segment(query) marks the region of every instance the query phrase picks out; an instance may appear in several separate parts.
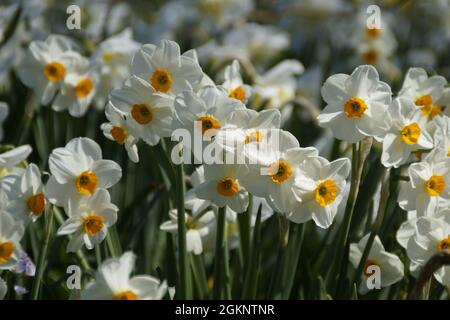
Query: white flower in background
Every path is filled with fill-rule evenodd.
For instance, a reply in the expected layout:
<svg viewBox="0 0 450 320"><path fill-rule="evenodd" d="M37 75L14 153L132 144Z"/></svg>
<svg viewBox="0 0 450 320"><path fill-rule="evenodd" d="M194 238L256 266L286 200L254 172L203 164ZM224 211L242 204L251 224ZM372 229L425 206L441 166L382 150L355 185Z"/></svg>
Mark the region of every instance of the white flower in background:
<svg viewBox="0 0 450 320"><path fill-rule="evenodd" d="M408 256L412 262L420 266L423 267L432 256L436 254L450 249L450 224L448 223L448 219L438 219L430 217L419 217L414 227L414 232L408 234L408 239L406 243L406 249ZM441 268L434 273L434 276L438 282L445 286L450 285L450 267L446 266ZM405 237L401 233L399 237Z"/></svg>
<svg viewBox="0 0 450 320"><path fill-rule="evenodd" d="M116 89L129 77L130 73L130 68L129 68L133 54L138 50L140 45L132 39L132 31L128 28L118 34L110 37L99 44L97 49L92 56L93 63L99 68L99 73L100 79L95 100L97 108L103 108L107 101L107 97L111 89Z"/></svg>
<svg viewBox="0 0 450 320"><path fill-rule="evenodd" d="M391 121L391 126L384 136L383 140L383 148L381 160L382 164L387 167L398 167L407 162L412 152L425 149L429 149L433 147L433 141L420 120L420 116L411 100L404 98L395 98L389 110Z"/></svg>
<svg viewBox="0 0 450 320"><path fill-rule="evenodd" d="M227 164L212 164L208 165L204 165L204 172L205 182L204 182L195 188L196 195L201 199L209 200L219 207L227 206L234 211L238 213L244 212L247 208L249 199L248 197L248 193L242 185L241 180L247 173L247 168L245 165Z"/></svg>
<svg viewBox="0 0 450 320"><path fill-rule="evenodd" d="M105 109L105 115L109 122L101 124L101 126L104 136L110 140L114 141L118 144L124 146L127 152L130 159L135 163L139 162L139 158L138 151L136 144L140 139L129 133L133 130L130 118L127 118L124 113L120 111L115 108L110 104L108 104Z"/></svg>
<svg viewBox="0 0 450 320"><path fill-rule="evenodd" d="M173 130L181 128L186 129L190 134L191 139L188 141L181 141L187 149L192 150L196 141L195 137L202 137L205 141L214 137L220 129L226 126L233 111L246 108L239 100L229 98L225 90L218 87L207 86L203 88L197 93L190 91L185 91L176 97L175 102L175 116L172 126ZM198 155L194 153L194 156Z"/></svg>
<svg viewBox="0 0 450 320"><path fill-rule="evenodd" d="M205 166L201 165L194 170L190 177L190 183L191 181L192 188L186 191L185 198L185 208L191 211L194 216L203 211L210 206L214 206L212 202L208 200L198 198L195 192L195 188L204 182L205 182L204 171L204 167Z"/></svg>
<svg viewBox="0 0 450 320"><path fill-rule="evenodd" d="M8 206L7 211L11 213L15 218L27 222L30 218L34 223L42 214L46 206L46 198L44 193L40 169L34 164L29 164L21 177L17 179L13 189L10 193L15 195L9 197L12 201Z"/></svg>
<svg viewBox="0 0 450 320"><path fill-rule="evenodd" d="M8 116L9 114L9 108L7 103L1 102L0 103L0 143L3 139L4 133L3 128L3 124Z"/></svg>
<svg viewBox="0 0 450 320"><path fill-rule="evenodd" d="M244 151L249 161L249 172L246 176L242 178L242 183L247 190L252 194L256 196L265 198L274 210L281 213L289 214L296 200L292 188L296 176L299 172L298 167L305 159L318 155L318 151L314 147L304 148L300 148L298 140L289 132L280 130L270 130L262 143L251 143L245 146Z"/></svg>
<svg viewBox="0 0 450 320"><path fill-rule="evenodd" d="M61 86L67 74L82 57L77 52L73 51L69 40L61 36L51 35L44 41L33 41L29 46L29 52L23 59L21 64L18 69L18 74L20 78L25 85L34 89L41 104L46 105L49 103Z"/></svg>
<svg viewBox="0 0 450 320"><path fill-rule="evenodd" d="M7 285L5 281L1 278L0 279L0 300L3 300L6 295L7 291Z"/></svg>
<svg viewBox="0 0 450 320"><path fill-rule="evenodd" d="M272 129L279 129L281 124L281 113L277 110L271 109L258 112L251 109L235 110L230 116L225 127L219 131L215 139L217 143L228 151L234 153L240 153L247 144L254 143L258 143L263 141L268 132Z"/></svg>
<svg viewBox="0 0 450 320"><path fill-rule="evenodd" d="M364 293L369 292L365 279L373 274L373 270L367 269L371 266L376 266L380 268L381 287L387 287L401 280L404 274L404 265L398 256L386 251L379 237L376 235L367 259L364 264L362 279L359 290ZM350 246L350 261L355 268L357 268L360 262L370 234L366 234L358 243L352 243Z"/></svg>
<svg viewBox="0 0 450 320"><path fill-rule="evenodd" d="M5 176L9 174L21 174L24 170L18 166L31 154L32 150L31 146L27 145L22 145L24 146L17 147L13 149L0 154L0 178Z"/></svg>
<svg viewBox="0 0 450 320"><path fill-rule="evenodd" d="M248 85L244 84L242 77L240 73L240 66L238 60L233 60L232 64L226 67L224 72L224 76L225 80L221 86L227 90L229 97L239 100L243 103L246 103L250 97L252 92L252 88Z"/></svg>
<svg viewBox="0 0 450 320"><path fill-rule="evenodd" d="M253 0L201 0L197 1L192 1L191 5L196 9L196 14L193 18L197 23L200 21L206 30L221 30L234 22L244 19L254 6Z"/></svg>
<svg viewBox="0 0 450 320"><path fill-rule="evenodd" d="M297 87L297 81L296 77L304 72L304 67L298 60L284 60L273 67L262 75L256 77L254 87L253 86L254 98L257 104L266 102L268 107L273 108L279 108L295 98Z"/></svg>
<svg viewBox="0 0 450 320"><path fill-rule="evenodd" d="M52 174L46 186L47 197L53 203L59 206L63 206L67 209L71 203L79 201L81 198L93 195L99 189L103 188L107 189L111 187L120 180L122 173L120 166L112 160L102 160L102 151L98 144L94 141L88 138L75 138L68 143L64 148L58 148L53 150L49 158L49 166Z"/></svg>
<svg viewBox="0 0 450 320"><path fill-rule="evenodd" d="M416 210L418 216L429 216L437 214L437 207L450 200L450 158L438 160L432 155L427 157L421 162L411 164L408 169L408 173L410 181L401 183L398 199L399 204L401 208L407 211Z"/></svg>
<svg viewBox="0 0 450 320"><path fill-rule="evenodd" d="M145 275L141 275L130 277L135 265L136 256L131 252L125 252L120 258L110 258L104 261L95 274L95 281L88 284L81 294L81 299L86 300L159 300L163 298L167 290L167 286L165 282L161 283L157 278Z"/></svg>
<svg viewBox="0 0 450 320"><path fill-rule="evenodd" d="M20 221L15 221L9 213L5 212L0 212L0 270L11 270L16 264L20 257L22 251L23 251L19 243L23 236L24 232L24 224Z"/></svg>
<svg viewBox="0 0 450 320"><path fill-rule="evenodd" d="M75 117L81 117L86 114L96 92L96 87L98 84L98 75L96 70L90 66L89 59L83 58L73 65L72 70L68 71L61 85L59 93L52 105L53 110L58 111L68 110L70 114Z"/></svg>
<svg viewBox="0 0 450 320"><path fill-rule="evenodd" d="M133 57L131 69L131 74L139 77L149 82L156 91L158 92L176 95L185 90L189 90L191 87L200 82L203 77L203 73L197 61L194 60L191 55L180 54L180 48L178 44L172 41L166 40L162 40L158 46L149 44L143 45L139 51Z"/></svg>
<svg viewBox="0 0 450 320"><path fill-rule="evenodd" d="M440 99L444 92L444 87L447 82L444 77L436 75L429 77L424 69L420 68L410 68L406 75L401 89L398 95L411 99L420 110L422 115L426 116L430 119L434 118L435 115L439 114L443 106L442 107Z"/></svg>
<svg viewBox="0 0 450 320"><path fill-rule="evenodd" d="M158 144L161 137L169 137L171 133L171 127L173 116L173 98L165 94L158 92L146 81L133 75L124 84L121 88L113 90L110 95L111 104L116 108L124 113L127 118L127 123L131 124L129 128L131 135L137 138L140 138L148 144L152 146Z"/></svg>
<svg viewBox="0 0 450 320"><path fill-rule="evenodd" d="M350 143L355 143L367 136L376 136L384 134L390 125L387 111L391 101L391 90L389 85L379 80L378 72L374 67L367 65L356 67L351 75L341 74L337 74L332 76L327 79L321 90L322 96L327 105L318 117L319 124L323 127L330 128L337 139L344 140Z"/></svg>
<svg viewBox="0 0 450 320"><path fill-rule="evenodd" d="M109 193L104 189L99 189L95 194L90 197L84 197L76 203L70 202L68 208L67 213L69 218L61 225L57 232L57 235L72 235L67 247L67 252L75 252L83 247L83 243L89 249L93 249L95 245L101 243L105 238L110 227L116 223L117 219L117 213L118 209L111 201Z"/></svg>
<svg viewBox="0 0 450 320"><path fill-rule="evenodd" d="M446 116L442 116L435 119L436 129L434 136L435 147L432 151L438 153L437 157L444 158L450 158L450 118Z"/></svg>
<svg viewBox="0 0 450 320"><path fill-rule="evenodd" d="M198 255L204 251L203 244L203 239L209 235L213 226L216 222L214 211L210 210L200 212L197 214L193 213L193 215L185 214L186 234L186 251ZM161 224L160 229L163 231L178 235L178 219L177 210L173 208L169 213L170 220Z"/></svg>
<svg viewBox="0 0 450 320"><path fill-rule="evenodd" d="M337 212L338 207L343 198L343 193L346 183L346 179L350 172L351 166L349 158L338 159L332 162L330 162L324 158L320 157L314 157L301 163L299 168L300 172L295 179L293 190L298 201L294 206L291 213L286 217L296 223L304 223L312 218L318 227L324 228L328 228L332 223Z"/></svg>

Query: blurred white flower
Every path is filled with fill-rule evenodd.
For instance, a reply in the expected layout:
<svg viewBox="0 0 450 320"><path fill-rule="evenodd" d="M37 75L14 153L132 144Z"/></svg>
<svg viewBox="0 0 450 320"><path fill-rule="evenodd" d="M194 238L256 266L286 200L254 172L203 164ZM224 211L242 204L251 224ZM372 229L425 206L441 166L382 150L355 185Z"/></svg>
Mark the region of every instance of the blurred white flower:
<svg viewBox="0 0 450 320"><path fill-rule="evenodd" d="M379 237L375 236L374 240L367 259L364 264L363 271L363 280L360 285L359 291L366 294L369 290L366 279L373 274L368 268L371 266L376 266L380 268L380 273L381 287L387 287L401 280L404 274L404 265L398 256L386 251ZM370 234L366 234L358 243L352 243L350 246L350 261L355 268L357 268L360 262Z"/></svg>
<svg viewBox="0 0 450 320"><path fill-rule="evenodd" d="M232 64L226 67L224 72L224 76L225 80L221 86L227 90L229 97L239 100L243 103L246 103L250 97L252 92L252 88L248 85L244 84L242 77L240 73L240 66L238 60L233 60Z"/></svg>
<svg viewBox="0 0 450 320"><path fill-rule="evenodd" d="M203 73L197 61L194 60L190 54L180 54L180 46L175 42L167 40L162 40L158 46L150 44L143 45L139 51L133 57L131 68L131 74L139 77L149 82L154 89L158 92L176 95L185 90L189 90L191 87L200 82L203 77Z"/></svg>
<svg viewBox="0 0 450 320"><path fill-rule="evenodd" d="M391 121L390 127L382 139L383 147L381 161L384 166L389 167L393 166L397 168L401 165L407 162L410 156L411 152L426 149L431 149L433 146L433 141L420 120L420 114L412 101L406 98L399 97L394 100L388 110L390 115Z"/></svg>
<svg viewBox="0 0 450 320"><path fill-rule="evenodd" d="M286 103L294 99L297 88L297 81L296 77L304 72L304 67L298 60L284 60L273 67L263 74L256 77L253 88L255 104L261 104L266 102L269 108L280 108Z"/></svg>
<svg viewBox="0 0 450 320"><path fill-rule="evenodd" d="M162 283L157 279L151 276L141 275L130 277L135 265L136 256L131 252L125 252L120 258L110 258L103 262L95 274L95 281L88 284L81 294L81 299L86 300L158 300L162 299L166 292L167 286L165 282Z"/></svg>
<svg viewBox="0 0 450 320"><path fill-rule="evenodd" d="M292 212L286 217L296 223L304 223L312 218L318 227L324 228L328 228L332 223L337 212L338 207L343 198L343 193L346 183L346 179L350 172L351 166L349 158L338 159L332 162L330 162L324 158L320 157L312 157L301 163L299 169L301 173L296 176L293 191L298 201L293 207Z"/></svg>
<svg viewBox="0 0 450 320"><path fill-rule="evenodd" d="M4 211L0 213L0 270L10 270L14 268L20 257L23 251L20 245L20 241L24 234L24 224L20 221L15 221L9 213Z"/></svg>
<svg viewBox="0 0 450 320"><path fill-rule="evenodd" d="M46 185L46 191L48 199L53 203L59 206L63 206L66 210L77 202L82 198L95 194L97 190L103 188L107 189L111 187L120 180L122 173L120 166L112 160L102 160L102 151L98 144L94 141L88 138L75 138L68 143L64 148L58 148L53 150L49 158L49 165L52 175Z"/></svg>
<svg viewBox="0 0 450 320"><path fill-rule="evenodd" d="M89 249L93 249L95 245L101 243L106 236L109 228L117 222L117 213L118 209L111 201L109 193L104 189L98 189L95 194L89 197L84 197L76 203L70 201L67 211L68 219L58 228L57 235L73 235L67 246L67 252L75 252L83 247L83 243Z"/></svg>
<svg viewBox="0 0 450 320"><path fill-rule="evenodd" d="M93 63L99 70L100 81L97 88L97 92L95 97L95 101L97 108L104 108L110 90L118 88L130 75L130 68L129 68L133 54L139 49L139 44L132 39L132 33L130 29L125 29L125 30L101 42L92 56Z"/></svg>
<svg viewBox="0 0 450 320"><path fill-rule="evenodd" d="M22 61L17 71L20 78L25 85L34 89L41 104L46 105L50 102L60 88L66 76L77 62L82 59L81 55L72 50L71 43L64 37L56 35L51 35L44 41L33 41L29 47L29 51Z"/></svg>
<svg viewBox="0 0 450 320"><path fill-rule="evenodd" d="M113 90L110 95L111 104L116 108L124 113L129 125L129 132L133 137L140 138L148 144L152 146L158 144L161 137L169 137L171 134L171 127L173 116L173 98L163 93L156 91L147 81L132 75L124 84L121 88Z"/></svg>
<svg viewBox="0 0 450 320"><path fill-rule="evenodd" d="M322 96L327 105L318 117L319 124L323 127L330 128L337 139L344 140L350 143L355 143L367 136L373 136L382 135L388 128L390 119L386 116L388 108L391 102L391 90L389 85L379 80L378 72L373 66L365 65L356 68L351 75L341 74L337 74L332 76L327 79L321 90Z"/></svg>
<svg viewBox="0 0 450 320"><path fill-rule="evenodd" d="M7 211L11 213L14 217L27 223L30 219L34 222L43 214L47 201L45 195L41 177L41 173L38 167L33 163L28 165L23 174L19 179L17 179L13 189L10 193L10 200L14 200L8 205Z"/></svg>
<svg viewBox="0 0 450 320"><path fill-rule="evenodd" d="M139 162L139 158L138 151L136 143L140 140L129 133L133 131L132 126L130 118L109 103L105 109L105 114L109 122L101 124L101 128L104 135L110 140L114 141L120 145L124 146L127 152L130 159L135 163Z"/></svg>
<svg viewBox="0 0 450 320"><path fill-rule="evenodd" d="M22 145L24 146L17 147L13 149L0 154L0 178L5 176L9 174L21 174L24 169L17 167L31 154L32 150L31 146L27 145Z"/></svg>

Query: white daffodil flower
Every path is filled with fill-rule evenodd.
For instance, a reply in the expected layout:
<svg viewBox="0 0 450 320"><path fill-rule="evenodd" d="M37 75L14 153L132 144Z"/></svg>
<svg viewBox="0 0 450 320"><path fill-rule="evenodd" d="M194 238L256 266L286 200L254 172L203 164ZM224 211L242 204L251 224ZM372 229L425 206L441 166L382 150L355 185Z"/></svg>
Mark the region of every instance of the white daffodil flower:
<svg viewBox="0 0 450 320"><path fill-rule="evenodd" d="M421 114L431 120L435 116L441 112L442 108L441 101L440 100L444 92L444 87L447 82L444 77L436 75L429 77L424 69L420 68L410 68L406 75L401 89L399 93L399 96L408 98L414 102L417 107L421 109Z"/></svg>
<svg viewBox="0 0 450 320"><path fill-rule="evenodd" d="M112 105L119 110L123 112L129 121L130 125L130 134L137 138L140 138L151 146L155 145L159 142L161 137L169 137L171 134L171 127L173 116L173 98L163 93L156 91L147 81L132 75L124 84L121 88L113 90L110 95L110 100Z"/></svg>
<svg viewBox="0 0 450 320"><path fill-rule="evenodd" d="M450 159L444 159L438 160L433 156L425 158L422 162L411 164L408 169L408 173L410 181L401 183L398 201L401 208L407 211L417 210L417 216L434 216L437 212L437 208L450 200Z"/></svg>
<svg viewBox="0 0 450 320"><path fill-rule="evenodd" d="M157 92L176 95L185 90L189 90L193 86L200 82L203 77L203 73L197 61L194 60L191 55L181 54L179 45L175 42L167 40L162 40L158 46L149 44L143 45L139 51L133 57L131 68L131 74L139 77L149 82Z"/></svg>
<svg viewBox="0 0 450 320"><path fill-rule="evenodd" d="M416 108L411 100L404 98L396 98L388 110L391 118L391 126L385 134L382 140L383 144L383 149L381 159L382 164L387 167L398 167L407 162L412 152L425 149L431 149L433 146L433 141L420 120L420 115Z"/></svg>
<svg viewBox="0 0 450 320"><path fill-rule="evenodd" d="M139 161L138 149L136 145L139 139L129 133L134 129L131 129L132 124L130 118L128 117L122 112L117 109L110 103L105 107L105 116L110 121L101 125L104 136L110 140L114 141L118 144L124 146L127 152L129 157L134 163L138 163Z"/></svg>
<svg viewBox="0 0 450 320"><path fill-rule="evenodd" d="M101 243L105 238L107 234L108 228L115 224L117 220L117 213L118 209L111 201L109 193L104 189L98 189L95 194L89 197L84 197L76 203L70 201L67 213L69 218L58 228L57 235L73 235L67 246L67 252L75 252L83 247L83 243L89 250L93 249L95 245Z"/></svg>
<svg viewBox="0 0 450 320"><path fill-rule="evenodd" d="M1 102L0 103L0 143L3 139L4 134L3 125L3 124L8 116L9 114L9 108L7 103Z"/></svg>
<svg viewBox="0 0 450 320"><path fill-rule="evenodd" d="M29 164L20 178L16 179L13 189L10 194L14 193L14 195L10 196L10 200L14 200L8 205L7 211L11 213L15 218L23 221L26 223L30 219L34 222L41 216L45 209L47 201L44 193L44 189L39 168L34 164Z"/></svg>
<svg viewBox="0 0 450 320"><path fill-rule="evenodd" d="M81 117L86 114L96 92L96 87L98 84L98 75L96 70L91 67L88 59L82 58L77 61L73 66L72 70L68 71L61 85L60 90L55 100L52 105L52 109L58 112L68 110L70 114L75 117Z"/></svg>
<svg viewBox="0 0 450 320"><path fill-rule="evenodd" d="M446 116L435 118L436 130L434 134L435 147L432 152L438 152L437 157L444 158L450 158L450 118Z"/></svg>
<svg viewBox="0 0 450 320"><path fill-rule="evenodd" d="M18 68L18 74L20 78L25 85L34 89L41 104L46 105L49 103L63 83L64 80L69 71L82 59L81 55L72 50L71 43L64 37L55 35L51 35L44 41L34 41L30 44L27 56L23 59L21 64Z"/></svg>
<svg viewBox="0 0 450 320"><path fill-rule="evenodd" d="M24 169L17 167L31 154L32 150L31 146L27 145L21 146L0 154L0 178L10 174L22 174L23 170Z"/></svg>
<svg viewBox="0 0 450 320"><path fill-rule="evenodd" d="M141 275L130 277L135 265L136 256L131 252L125 252L120 258L110 258L104 261L95 273L95 281L88 284L81 294L81 300L161 300L166 293L167 287L165 282L161 283L158 279L151 276Z"/></svg>
<svg viewBox="0 0 450 320"><path fill-rule="evenodd" d="M19 243L22 238L24 234L24 226L23 222L14 220L12 216L4 211L0 213L0 270L11 270L16 264L19 259L21 254L23 251Z"/></svg>
<svg viewBox="0 0 450 320"><path fill-rule="evenodd" d="M337 74L332 76L327 79L321 90L322 96L327 105L318 117L319 124L325 128L330 128L337 139L344 140L350 143L355 143L367 136L376 136L383 135L390 126L390 119L387 112L388 108L391 103L391 90L389 85L379 80L379 76L377 70L372 66L364 65L356 68L351 75L341 74Z"/></svg>
<svg viewBox="0 0 450 320"><path fill-rule="evenodd" d="M63 206L67 209L71 203L79 201L81 198L93 195L98 189L103 188L107 189L113 186L120 180L122 173L120 166L112 160L102 160L102 151L98 144L94 141L88 138L75 138L68 143L64 148L58 148L53 150L49 158L49 166L52 174L46 186L47 198L53 203L59 206Z"/></svg>
<svg viewBox="0 0 450 320"><path fill-rule="evenodd" d="M194 189L196 194L200 199L210 200L211 202L219 207L227 206L234 211L238 213L242 213L247 209L249 198L248 193L241 183L241 178L245 177L248 171L247 166L240 164L212 164L208 165L204 165L204 173L205 181Z"/></svg>
<svg viewBox="0 0 450 320"><path fill-rule="evenodd" d="M119 88L124 81L129 77L130 73L129 67L133 54L138 50L140 45L132 39L132 34L131 29L128 28L123 31L115 35L108 38L99 44L97 49L92 56L93 64L99 68L99 75L100 77L95 98L94 97L97 108L102 109L106 104L108 95L111 89Z"/></svg>
<svg viewBox="0 0 450 320"><path fill-rule="evenodd" d="M238 60L233 60L232 64L226 67L224 72L224 76L225 80L221 86L227 90L229 97L239 100L243 103L246 103L250 97L252 92L252 88L248 85L244 84L242 77L240 73L240 66Z"/></svg>
<svg viewBox="0 0 450 320"><path fill-rule="evenodd" d="M274 210L289 215L296 200L292 188L296 176L299 172L298 167L306 158L317 156L318 152L314 147L300 148L298 140L289 132L281 130L270 130L267 137L263 139L262 143L248 143L244 149L246 156L249 160L249 172L246 176L242 178L242 183L247 190L252 194L256 196L265 198Z"/></svg>
<svg viewBox="0 0 450 320"><path fill-rule="evenodd" d="M207 200L198 198L195 192L196 187L205 182L204 171L204 165L197 167L191 175L190 180L192 188L186 191L185 198L185 208L190 211L191 211L193 216L195 216L209 207L213 207L215 205L209 200Z"/></svg>
<svg viewBox="0 0 450 320"><path fill-rule="evenodd" d="M204 249L203 242L205 237L207 237L216 222L214 211L210 210L191 215L185 213L186 235L186 248L187 252L191 252L196 255L198 255L202 253ZM161 224L160 229L163 231L178 235L178 219L177 210L173 208L169 213L170 220Z"/></svg>
<svg viewBox="0 0 450 320"><path fill-rule="evenodd" d="M371 266L376 266L380 268L381 287L387 287L401 280L404 274L404 265L398 256L386 251L379 237L376 235L367 259L364 264L361 285L360 283L359 292L366 293L370 290L367 286L367 281L364 280L373 274L373 271L367 269ZM357 243L350 244L350 261L355 268L357 268L360 262L370 234L367 234Z"/></svg>
<svg viewBox="0 0 450 320"><path fill-rule="evenodd" d="M338 159L332 162L330 162L324 158L320 157L314 157L301 163L299 169L301 173L296 176L293 191L298 201L294 206L291 213L286 217L290 220L296 223L304 223L312 218L318 227L324 228L328 228L332 223L337 212L338 207L343 198L343 193L346 183L346 179L350 172L351 166L349 158Z"/></svg>
<svg viewBox="0 0 450 320"><path fill-rule="evenodd" d="M298 60L284 60L273 67L262 75L256 77L254 86L253 88L255 104L267 103L268 108L279 108L295 98L296 92L298 85L298 81L296 77L304 72L304 67Z"/></svg>
<svg viewBox="0 0 450 320"><path fill-rule="evenodd" d="M396 236L402 238L408 237L406 244L406 250L410 260L421 267L423 267L433 255L444 251L448 252L450 248L450 225L448 219L440 219L429 217L422 217L418 218L414 227L414 232L410 231L407 235L402 234ZM434 276L438 282L446 286L450 284L450 267L446 266L441 268L434 273Z"/></svg>

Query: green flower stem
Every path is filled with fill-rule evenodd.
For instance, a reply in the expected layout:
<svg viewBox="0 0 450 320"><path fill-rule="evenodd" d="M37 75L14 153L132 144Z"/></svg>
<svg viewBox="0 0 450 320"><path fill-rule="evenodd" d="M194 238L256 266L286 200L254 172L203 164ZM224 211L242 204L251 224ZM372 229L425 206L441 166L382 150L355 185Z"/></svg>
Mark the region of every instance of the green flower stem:
<svg viewBox="0 0 450 320"><path fill-rule="evenodd" d="M199 295L197 298L202 299L206 298L208 292L207 281L207 277L206 275L204 263L201 255L190 254L189 256L194 278L195 285Z"/></svg>
<svg viewBox="0 0 450 320"><path fill-rule="evenodd" d="M358 286L361 280L361 276L366 261L368 257L373 243L375 238L379 231L383 222L385 211L389 197L390 181L390 170L385 168L382 178L382 186L381 193L380 202L376 219L372 227L371 233L368 240L364 250L360 261L353 278L353 284L354 282L358 288Z"/></svg>
<svg viewBox="0 0 450 320"><path fill-rule="evenodd" d="M260 205L258 209L257 218L256 217L255 227L253 231L253 237L251 251L251 255L248 266L246 270L243 290L242 297L244 299L256 299L257 286L257 282L259 273L261 240L261 219L262 205Z"/></svg>
<svg viewBox="0 0 450 320"><path fill-rule="evenodd" d="M237 216L238 220L239 231L239 235L241 248L242 260L242 264L245 270L247 268L250 256L250 246L251 224L251 218L253 207L253 196L249 194L249 204L247 210Z"/></svg>
<svg viewBox="0 0 450 320"><path fill-rule="evenodd" d="M176 167L176 203L178 218L177 216L178 232L178 239L179 261L179 289L178 287L179 298L186 299L191 299L191 292L189 284L190 282L188 277L190 277L188 259L186 243L186 232L185 213L185 209L184 196L185 192L184 169L182 164L177 166Z"/></svg>
<svg viewBox="0 0 450 320"><path fill-rule="evenodd" d="M352 173L350 189L342 225L337 243L335 258L335 263L332 269L332 273L328 275L331 276L333 281L335 290L334 293L339 292L339 288L340 278L344 278L342 274L339 274L339 278L337 283L334 282L336 280L336 276L341 270L343 260L349 258L345 253L345 249L347 245L348 237L352 220L353 213L359 189L363 166L372 144L372 138L367 138L359 143L359 149L357 144L352 144Z"/></svg>
<svg viewBox="0 0 450 320"><path fill-rule="evenodd" d="M46 210L46 216L44 232L44 241L41 250L40 250L36 276L33 283L32 289L31 296L33 300L38 300L42 281L46 265L46 258L49 246L53 231L53 226L54 212L52 206L48 206Z"/></svg>
<svg viewBox="0 0 450 320"><path fill-rule="evenodd" d="M227 246L226 223L226 207L221 207L223 208L219 208L218 215L216 237L215 255L214 268L214 278L213 299L221 299L222 295L222 288L225 292L225 297L229 296L231 292L229 285L229 274L227 276L227 269L228 261L226 260L227 256Z"/></svg>
<svg viewBox="0 0 450 320"><path fill-rule="evenodd" d="M96 258L97 268L101 265L102 261L101 250L100 244L96 244L95 247L95 254Z"/></svg>

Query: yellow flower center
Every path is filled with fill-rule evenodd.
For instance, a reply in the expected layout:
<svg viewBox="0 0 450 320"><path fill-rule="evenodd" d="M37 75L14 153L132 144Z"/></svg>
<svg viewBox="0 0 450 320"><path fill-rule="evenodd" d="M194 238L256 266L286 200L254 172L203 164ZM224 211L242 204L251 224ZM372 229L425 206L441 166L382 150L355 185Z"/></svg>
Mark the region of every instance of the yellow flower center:
<svg viewBox="0 0 450 320"><path fill-rule="evenodd" d="M35 215L40 215L43 211L45 207L45 198L43 193L39 193L30 197L27 201L27 209Z"/></svg>
<svg viewBox="0 0 450 320"><path fill-rule="evenodd" d="M251 142L261 142L263 138L263 134L259 131L253 131L247 135L245 139L245 144L247 144Z"/></svg>
<svg viewBox="0 0 450 320"><path fill-rule="evenodd" d="M155 90L161 92L166 93L170 90L172 86L173 80L171 76L167 70L163 68L157 68L153 73L150 80L151 84Z"/></svg>
<svg viewBox="0 0 450 320"><path fill-rule="evenodd" d="M421 151L415 151L414 154L415 155L417 159L421 160L422 156L423 156L423 152Z"/></svg>
<svg viewBox="0 0 450 320"><path fill-rule="evenodd" d="M368 108L364 101L364 100L361 99L356 97L353 97L345 102L344 107L344 111L349 118L360 118L362 117L364 113Z"/></svg>
<svg viewBox="0 0 450 320"><path fill-rule="evenodd" d="M110 132L113 138L118 144L123 145L128 136L128 134L126 130L125 130L121 127L117 126L113 126Z"/></svg>
<svg viewBox="0 0 450 320"><path fill-rule="evenodd" d="M448 237L443 239L439 241L438 246L438 251L441 252L448 250L450 250L450 234Z"/></svg>
<svg viewBox="0 0 450 320"><path fill-rule="evenodd" d="M280 161L273 162L269 167L269 173L271 174L271 178L274 183L279 184L283 183L286 180L292 175L292 169L290 165L287 161L283 160L278 160Z"/></svg>
<svg viewBox="0 0 450 320"><path fill-rule="evenodd" d="M244 88L242 87L244 86L238 86L229 92L229 97L232 98L239 100L242 102L244 102L246 97L246 93Z"/></svg>
<svg viewBox="0 0 450 320"><path fill-rule="evenodd" d="M221 125L219 121L212 115L203 115L198 118L197 121L201 122L201 128L202 134L205 134L206 131L212 129L216 129L216 130L221 128Z"/></svg>
<svg viewBox="0 0 450 320"><path fill-rule="evenodd" d="M142 125L144 125L150 123L153 119L153 111L151 107L147 104L134 104L132 107L131 114L134 120L138 123Z"/></svg>
<svg viewBox="0 0 450 320"><path fill-rule="evenodd" d="M406 144L410 145L415 144L417 143L421 133L421 130L419 126L416 122L415 122L403 127L400 133L400 137Z"/></svg>
<svg viewBox="0 0 450 320"><path fill-rule="evenodd" d="M10 242L2 242L4 243L0 243L0 265L7 263L11 258L12 255L14 251L14 247L12 243Z"/></svg>
<svg viewBox="0 0 450 320"><path fill-rule="evenodd" d="M432 104L432 96L429 94L425 95L424 95L416 99L415 102L416 106L426 106Z"/></svg>
<svg viewBox="0 0 450 320"><path fill-rule="evenodd" d="M227 197L235 195L239 190L239 186L235 179L230 177L226 177L218 182L217 185L217 189L218 193L222 195Z"/></svg>
<svg viewBox="0 0 450 320"><path fill-rule="evenodd" d="M373 272L369 272L368 268L370 267L368 266L378 266L381 270L381 267L377 260L373 259L367 259L364 266L363 272L366 277L373 275Z"/></svg>
<svg viewBox="0 0 450 320"><path fill-rule="evenodd" d="M438 196L442 193L444 189L446 184L444 178L441 176L436 175L432 175L425 183L425 189L429 196Z"/></svg>
<svg viewBox="0 0 450 320"><path fill-rule="evenodd" d="M367 37L372 39L376 38L380 35L381 31L380 29L376 28L366 28L366 35Z"/></svg>
<svg viewBox="0 0 450 320"><path fill-rule="evenodd" d="M374 49L369 49L371 50L366 51L362 54L362 58L365 63L370 64L374 64L378 62L379 56L378 52Z"/></svg>
<svg viewBox="0 0 450 320"><path fill-rule="evenodd" d="M448 150L447 156L450 157L450 146ZM1 176L1 175L0 174L0 176Z"/></svg>
<svg viewBox="0 0 450 320"><path fill-rule="evenodd" d="M124 291L122 292L117 293L113 296L113 300L137 300L138 298L136 294L134 292L130 291Z"/></svg>
<svg viewBox="0 0 450 320"><path fill-rule="evenodd" d="M91 195L95 193L98 178L95 172L89 171L85 171L80 174L77 178L75 183L78 193L85 195Z"/></svg>
<svg viewBox="0 0 450 320"><path fill-rule="evenodd" d="M106 62L110 62L114 60L117 56L117 54L112 52L104 52L102 55L102 60Z"/></svg>
<svg viewBox="0 0 450 320"><path fill-rule="evenodd" d="M65 69L64 65L59 62L53 61L55 62L48 63L44 68L44 73L48 80L54 82L59 81L63 79L65 74Z"/></svg>
<svg viewBox="0 0 450 320"><path fill-rule="evenodd" d="M101 231L104 225L104 218L101 216L94 213L89 213L83 220L83 229L86 234L90 236L94 236L95 235L100 231Z"/></svg>
<svg viewBox="0 0 450 320"><path fill-rule="evenodd" d="M324 182L320 183L317 187L315 191L315 201L321 206L326 206L332 203L333 203L336 198L338 190L338 188L334 181L330 180L325 180Z"/></svg>
<svg viewBox="0 0 450 320"><path fill-rule="evenodd" d="M424 116L428 116L428 120L430 120L430 121L442 111L442 107L440 105L436 104L428 104L421 108L421 114Z"/></svg>
<svg viewBox="0 0 450 320"><path fill-rule="evenodd" d="M78 99L83 99L87 97L92 90L93 88L93 82L91 79L87 78L79 81L76 85L74 89L75 91L75 95L76 95Z"/></svg>

